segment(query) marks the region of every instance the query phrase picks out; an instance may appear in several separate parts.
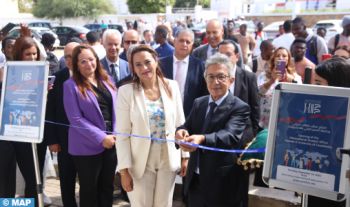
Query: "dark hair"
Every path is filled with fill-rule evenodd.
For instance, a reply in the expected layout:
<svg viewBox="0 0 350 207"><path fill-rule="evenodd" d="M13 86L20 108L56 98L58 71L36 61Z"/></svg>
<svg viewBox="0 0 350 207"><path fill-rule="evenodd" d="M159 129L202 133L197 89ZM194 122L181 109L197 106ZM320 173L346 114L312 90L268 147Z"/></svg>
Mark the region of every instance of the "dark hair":
<svg viewBox="0 0 350 207"><path fill-rule="evenodd" d="M158 60L158 55L156 51L150 46L148 45L141 44L139 45L134 47L130 55L129 66L132 72L132 82L134 82L139 89L141 85L141 82L139 78L136 74L134 70L134 66L133 61L134 63L134 58L135 54L142 52L146 52L150 53L156 62L158 62L156 70L156 74L157 76L161 81L165 89L165 90L169 97L172 97L171 88L170 90L169 83L165 80L161 67L160 69L160 64Z"/></svg>
<svg viewBox="0 0 350 207"><path fill-rule="evenodd" d="M73 37L69 39L67 43L67 44L71 42L75 42L81 44L84 42L79 38L77 37Z"/></svg>
<svg viewBox="0 0 350 207"><path fill-rule="evenodd" d="M261 42L260 46L260 50L264 50L262 49L266 48L271 45L273 46L273 45L271 40L265 40Z"/></svg>
<svg viewBox="0 0 350 207"><path fill-rule="evenodd" d="M297 38L292 42L291 46L292 46L297 43L299 43L306 44L306 40L302 38Z"/></svg>
<svg viewBox="0 0 350 207"><path fill-rule="evenodd" d="M345 87L350 87L350 64L346 59L339 57L334 57L318 65L315 70L316 74L327 80L327 81L330 86Z"/></svg>
<svg viewBox="0 0 350 207"><path fill-rule="evenodd" d="M292 20L286 20L283 24L283 28L286 33L290 33L291 32L292 24Z"/></svg>
<svg viewBox="0 0 350 207"><path fill-rule="evenodd" d="M322 30L326 32L327 32L326 28L324 27L319 27L318 26L317 31Z"/></svg>
<svg viewBox="0 0 350 207"><path fill-rule="evenodd" d="M156 27L156 29L155 33L157 33L162 37L166 39L167 37L168 31L167 27L163 25L160 25Z"/></svg>
<svg viewBox="0 0 350 207"><path fill-rule="evenodd" d="M95 77L97 81L106 81L109 86L115 90L116 88L112 82L111 81L105 69L103 69L101 65L98 57L96 53L93 48L87 45L79 45L74 48L72 55L73 77L73 78L76 83L78 87L80 92L82 93L85 98L86 96L86 90L90 90L96 95L89 82L80 72L78 68L78 58L82 51L85 50L90 50L93 54L95 58L96 64Z"/></svg>
<svg viewBox="0 0 350 207"><path fill-rule="evenodd" d="M301 24L305 26L305 22L303 18L301 17L296 17L296 18L292 20L292 24Z"/></svg>
<svg viewBox="0 0 350 207"><path fill-rule="evenodd" d="M241 29L241 27L244 28L242 27L247 28L247 24L241 24L240 27Z"/></svg>
<svg viewBox="0 0 350 207"><path fill-rule="evenodd" d="M222 41L218 44L218 48L220 48L221 45L227 45L232 44L234 47L234 51L235 49L234 53L236 54L240 53L239 52L238 44L231 40L227 39Z"/></svg>
<svg viewBox="0 0 350 207"><path fill-rule="evenodd" d="M10 40L12 40L16 41L16 38L9 36L8 36L3 39L1 45L2 43L2 50L4 50L4 49L7 45L9 43L6 43Z"/></svg>
<svg viewBox="0 0 350 207"><path fill-rule="evenodd" d="M52 46L53 46L53 45L55 42L56 38L50 33L44 33L42 36L41 43L42 43L44 47L48 48Z"/></svg>
<svg viewBox="0 0 350 207"><path fill-rule="evenodd" d="M23 58L23 54L24 50L28 49L34 46L36 47L37 51L37 59L35 60L39 61L40 59L40 52L39 48L33 38L27 36L24 36L17 38L14 45L13 54L13 60L17 61L21 61Z"/></svg>
<svg viewBox="0 0 350 207"><path fill-rule="evenodd" d="M144 29L143 36L148 32L152 32L150 30L146 29L145 31Z"/></svg>
<svg viewBox="0 0 350 207"><path fill-rule="evenodd" d="M87 41L91 44L95 43L95 42L99 41L100 37L99 33L95 31L91 31L87 33L86 36Z"/></svg>
<svg viewBox="0 0 350 207"><path fill-rule="evenodd" d="M339 46L334 49L334 52L338 50L344 50L348 52L350 56L350 47L347 45L341 45L343 46Z"/></svg>

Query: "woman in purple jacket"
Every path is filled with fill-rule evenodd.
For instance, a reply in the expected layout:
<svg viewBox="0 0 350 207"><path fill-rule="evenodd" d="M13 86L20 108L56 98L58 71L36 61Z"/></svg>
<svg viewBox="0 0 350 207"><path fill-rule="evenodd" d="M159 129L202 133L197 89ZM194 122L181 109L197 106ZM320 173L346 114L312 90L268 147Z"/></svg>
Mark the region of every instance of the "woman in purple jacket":
<svg viewBox="0 0 350 207"><path fill-rule="evenodd" d="M98 57L92 48L88 46L80 45L74 49L72 58L73 66L73 76L64 83L64 106L70 125L68 139L68 151L72 156L77 169L80 187L80 206L89 207L105 207L112 206L113 198L113 183L117 160L115 148L115 135L114 137L116 118L114 108L116 101L116 89L106 72L101 66Z"/></svg>

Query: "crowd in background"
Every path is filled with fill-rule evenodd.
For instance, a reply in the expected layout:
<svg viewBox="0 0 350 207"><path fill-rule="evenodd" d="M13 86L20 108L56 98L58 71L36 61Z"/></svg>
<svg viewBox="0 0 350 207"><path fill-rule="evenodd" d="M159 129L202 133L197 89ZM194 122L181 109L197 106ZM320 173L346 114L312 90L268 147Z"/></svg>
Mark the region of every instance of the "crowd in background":
<svg viewBox="0 0 350 207"><path fill-rule="evenodd" d="M195 35L192 30L187 28L192 22L179 22L173 27L169 24L162 24L153 29L139 30L138 24L128 25L128 29L122 34L117 30L105 29L102 34L92 31L87 34L87 43L73 38L64 48L64 56L59 59L53 53L54 38L49 34L44 34L41 42L35 41L26 28L22 27L22 35L17 39L5 37L2 41L3 61L31 61L48 60L51 74L57 78L48 93L46 113L46 120L51 121L45 124L44 141L38 145L39 163L42 178L47 146L51 152L58 153L58 164L62 199L64 206L77 207L75 196L76 175L80 179L80 206L112 206L115 177L120 183L116 186L123 189L122 196L134 206L171 206L176 174L183 176L185 199L189 206L248 206L249 174L234 163L238 156L205 151L182 143L164 142L176 136L177 141L231 149L243 148L262 130L268 128L274 86L282 82L350 87L350 16L344 16L342 22L343 32L325 41L322 28L315 34L308 32L305 21L299 17L285 21L279 35L270 41L263 30L264 22L256 22L256 32L248 33L246 24L241 24L238 32L234 30L234 20L229 20L224 23L214 19L206 22L206 34L200 45L195 48ZM15 197L16 162L25 182L24 197L36 197L35 172L30 144L0 140L0 197ZM345 205L324 202L325 206ZM149 137L153 139L141 139L135 135ZM53 122L66 124L72 127L54 124Z"/></svg>

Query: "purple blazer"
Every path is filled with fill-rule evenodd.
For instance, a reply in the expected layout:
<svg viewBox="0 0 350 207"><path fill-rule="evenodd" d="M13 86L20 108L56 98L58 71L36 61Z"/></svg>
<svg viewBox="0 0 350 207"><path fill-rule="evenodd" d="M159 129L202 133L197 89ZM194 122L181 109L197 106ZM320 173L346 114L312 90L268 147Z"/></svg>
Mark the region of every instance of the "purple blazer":
<svg viewBox="0 0 350 207"><path fill-rule="evenodd" d="M64 82L64 107L71 126L69 129L68 140L68 152L72 155L95 155L103 152L105 148L103 147L102 142L107 134L105 132L106 128L103 116L96 97L89 89L86 97L83 96L75 82L72 78L71 78ZM113 102L112 104L114 107L116 103L117 91L110 87L104 82L105 85L111 94ZM116 132L116 119L115 110L113 106L112 122L113 126L113 132Z"/></svg>

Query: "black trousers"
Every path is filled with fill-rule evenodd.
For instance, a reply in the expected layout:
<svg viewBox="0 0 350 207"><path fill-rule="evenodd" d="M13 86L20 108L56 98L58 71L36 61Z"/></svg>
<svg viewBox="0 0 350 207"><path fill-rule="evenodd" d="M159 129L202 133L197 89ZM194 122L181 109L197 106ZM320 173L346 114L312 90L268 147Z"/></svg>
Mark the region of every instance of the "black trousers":
<svg viewBox="0 0 350 207"><path fill-rule="evenodd" d="M37 196L36 181L34 163L32 147L31 143L16 142L8 141L0 141L0 197L14 197L16 190L16 160L25 182L25 198L36 198L36 206L38 203ZM37 147L40 175L42 182L42 173L45 160L46 148L46 144L38 144Z"/></svg>
<svg viewBox="0 0 350 207"><path fill-rule="evenodd" d="M200 184L198 175L194 174L192 178L188 193L188 198L187 196L188 202L188 207L209 207L209 206L205 204L204 198Z"/></svg>
<svg viewBox="0 0 350 207"><path fill-rule="evenodd" d="M116 151L114 147L111 149L107 149L103 152L97 155L87 156L72 156L78 173L80 188L80 206L85 207L112 207L113 201L113 188L114 178L116 167L117 162Z"/></svg>
<svg viewBox="0 0 350 207"><path fill-rule="evenodd" d="M205 183L201 183L199 177L199 175L194 174L191 181L188 192L188 207L211 207L215 206L216 207L242 207L242 201L238 201L238 203L225 204L213 203L208 203L205 198L206 198L206 193L202 192L204 191L202 185L205 185ZM236 195L231 195L234 196Z"/></svg>
<svg viewBox="0 0 350 207"><path fill-rule="evenodd" d="M68 153L68 149L65 147L61 146L61 150L58 154L58 158L57 156L58 162L59 174L61 193L62 198L63 206L68 207L77 207L77 203L75 197L76 176L77 174L76 168L74 164L73 157Z"/></svg>

